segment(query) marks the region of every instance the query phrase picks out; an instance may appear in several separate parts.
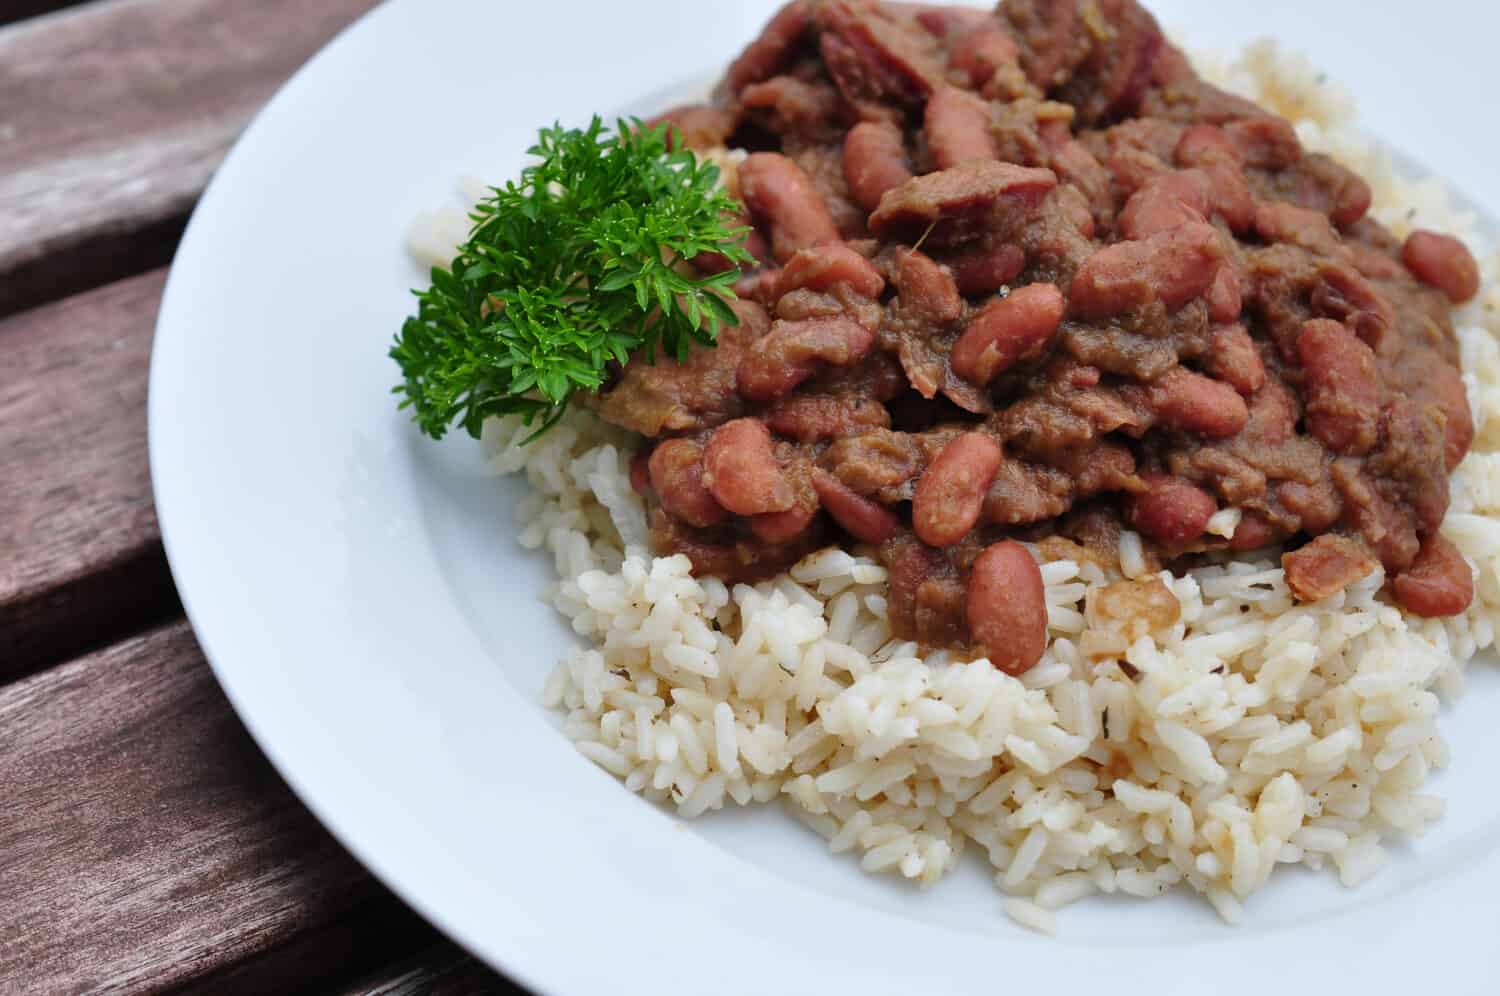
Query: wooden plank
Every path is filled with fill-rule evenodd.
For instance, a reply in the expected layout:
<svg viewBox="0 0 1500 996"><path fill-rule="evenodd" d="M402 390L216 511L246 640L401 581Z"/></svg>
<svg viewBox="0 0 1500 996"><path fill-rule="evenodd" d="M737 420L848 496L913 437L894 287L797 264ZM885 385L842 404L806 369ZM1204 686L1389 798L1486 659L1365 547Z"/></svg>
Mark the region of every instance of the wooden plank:
<svg viewBox="0 0 1500 996"><path fill-rule="evenodd" d="M255 0L101 0L47 17L23 21L0 30L0 315L165 263L186 216L234 138L276 87L336 32L373 5L374 0Z"/></svg>
<svg viewBox="0 0 1500 996"><path fill-rule="evenodd" d="M435 933L385 891L323 831L280 781L233 716L184 623L178 623L0 689L0 893L0 992L300 992L359 976L435 943Z"/></svg>
<svg viewBox="0 0 1500 996"><path fill-rule="evenodd" d="M498 975L453 944L445 942L423 952L409 961L373 975L357 984L336 990L339 996L523 996L526 991Z"/></svg>
<svg viewBox="0 0 1500 996"><path fill-rule="evenodd" d="M152 502L147 459L146 420L147 371L154 324L165 274L159 270L0 322L0 681L107 643L148 624L181 614L162 551Z"/></svg>

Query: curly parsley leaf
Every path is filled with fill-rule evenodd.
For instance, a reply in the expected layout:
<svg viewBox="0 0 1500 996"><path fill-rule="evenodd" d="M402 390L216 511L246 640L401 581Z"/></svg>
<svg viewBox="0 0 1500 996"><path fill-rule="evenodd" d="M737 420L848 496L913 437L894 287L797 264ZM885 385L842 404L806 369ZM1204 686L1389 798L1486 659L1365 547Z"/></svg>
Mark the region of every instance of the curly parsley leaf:
<svg viewBox="0 0 1500 996"><path fill-rule="evenodd" d="M720 188L718 167L685 149L672 149L666 124L647 129L640 121L619 122L611 133L596 116L587 129L544 128L529 153L539 160L524 170L520 180L495 189L474 208L470 237L447 269L434 268L429 289L417 292L418 312L406 320L390 351L404 378L394 390L424 433L439 439L456 423L476 438L487 417L512 413L543 419L537 435L559 419L575 391L598 390L612 364L624 364L638 351L653 361L659 349L681 360L695 342L712 346L722 325L738 323L730 304L736 269L703 278L680 265L703 253L720 253L737 265L752 261L743 244L746 231L728 223L740 206Z"/></svg>

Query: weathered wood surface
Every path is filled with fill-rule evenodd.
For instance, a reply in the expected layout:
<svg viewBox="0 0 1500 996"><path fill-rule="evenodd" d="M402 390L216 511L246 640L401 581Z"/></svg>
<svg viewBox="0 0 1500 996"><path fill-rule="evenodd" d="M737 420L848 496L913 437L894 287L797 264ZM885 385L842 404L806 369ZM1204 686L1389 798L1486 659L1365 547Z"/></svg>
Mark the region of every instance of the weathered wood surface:
<svg viewBox="0 0 1500 996"><path fill-rule="evenodd" d="M146 402L149 352L165 272L157 271L0 321L0 584L0 681L98 645L180 612L161 547L152 501L147 459Z"/></svg>
<svg viewBox="0 0 1500 996"><path fill-rule="evenodd" d="M322 830L269 767L225 702L184 621L167 571L151 500L146 449L145 399L150 346L164 271L191 206L237 132L287 74L374 0L0 0L0 317L0 387L0 809L0 993L518 993L445 940L379 885Z"/></svg>
<svg viewBox="0 0 1500 996"><path fill-rule="evenodd" d="M206 992L241 991L285 991L350 977L433 944L433 931L398 903L326 834L279 780L234 718L184 623L178 623L0 689L0 795L6 811L0 835L0 991L141 993L193 984Z"/></svg>
<svg viewBox="0 0 1500 996"><path fill-rule="evenodd" d="M13 23L0 31L0 315L167 262L188 212L235 137L277 86L342 27L373 5L374 0L254 0L98 0L45 17Z"/></svg>

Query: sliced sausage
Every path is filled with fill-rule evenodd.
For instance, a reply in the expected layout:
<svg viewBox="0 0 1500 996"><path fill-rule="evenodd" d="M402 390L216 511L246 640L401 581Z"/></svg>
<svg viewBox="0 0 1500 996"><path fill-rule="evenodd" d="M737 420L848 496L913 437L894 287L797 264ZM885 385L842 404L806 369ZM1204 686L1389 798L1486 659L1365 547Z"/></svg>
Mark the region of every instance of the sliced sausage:
<svg viewBox="0 0 1500 996"><path fill-rule="evenodd" d="M863 256L844 245L832 244L797 251L782 268L777 288L778 296L783 296L795 290L806 288L819 291L826 291L841 283L846 284L857 293L871 299L878 298L885 286L885 281L872 263Z"/></svg>
<svg viewBox="0 0 1500 996"><path fill-rule="evenodd" d="M714 432L703 452L703 483L719 504L735 514L749 516L786 511L792 507L796 497L790 484L775 457L771 437L764 423L755 418L742 418L725 424Z"/></svg>
<svg viewBox="0 0 1500 996"><path fill-rule="evenodd" d="M861 122L851 129L845 139L843 159L843 171L851 196L867 214L875 210L886 193L910 180L913 176L907 159L902 132L889 122Z"/></svg>
<svg viewBox="0 0 1500 996"><path fill-rule="evenodd" d="M1208 492L1185 480L1160 473L1141 475L1147 486L1147 491L1132 497L1129 507L1129 518L1133 527L1145 536L1167 545L1178 546L1193 542L1203 535L1217 509L1217 502Z"/></svg>
<svg viewBox="0 0 1500 996"><path fill-rule="evenodd" d="M1048 620L1043 579L1035 559L1025 547L1013 540L991 545L975 560L967 583L965 611L973 639L984 650L992 665L1007 674L1020 675L1037 665L1046 650Z"/></svg>
<svg viewBox="0 0 1500 996"><path fill-rule="evenodd" d="M1008 205L1021 212L1030 212L1058 182L1052 170L1027 168L1003 162L974 162L917 177L887 193L868 221L873 232L880 237L902 239L914 243L925 235L938 242L955 236L975 234L989 230L993 212Z"/></svg>
<svg viewBox="0 0 1500 996"><path fill-rule="evenodd" d="M887 508L856 493L826 471L816 470L811 481L819 500L835 522L858 541L873 544L884 543L900 530L900 520Z"/></svg>
<svg viewBox="0 0 1500 996"><path fill-rule="evenodd" d="M954 347L951 357L953 372L976 384L984 385L1018 362L1037 356L1056 332L1065 314L1066 303L1060 290L1054 284L1040 283L1016 289L1007 298L993 300L975 316Z"/></svg>
<svg viewBox="0 0 1500 996"><path fill-rule="evenodd" d="M1087 259L1072 280L1069 305L1076 314L1087 319L1102 319L1144 307L1157 299L1172 311L1203 294L1210 287L1226 254L1219 232L1206 223L1192 223L1140 240L1121 242L1101 249Z"/></svg>
<svg viewBox="0 0 1500 996"><path fill-rule="evenodd" d="M1442 618L1458 615L1468 608L1474 597L1473 573L1468 563L1456 547L1440 534L1433 534L1424 542L1416 560L1409 570L1396 577L1393 587L1397 602L1410 613L1427 618Z"/></svg>
<svg viewBox="0 0 1500 996"><path fill-rule="evenodd" d="M969 162L996 160L999 156L997 144L991 132L990 116L986 104L974 95L951 86L944 86L935 91L926 104L924 119L924 130L934 167L939 170L950 169Z"/></svg>
<svg viewBox="0 0 1500 996"><path fill-rule="evenodd" d="M1367 454L1377 441L1380 412L1381 388L1374 354L1369 347L1339 323L1324 319L1304 323L1297 340L1298 353L1305 375L1304 390L1306 419L1309 432L1335 452L1347 455Z"/></svg>
<svg viewBox="0 0 1500 996"><path fill-rule="evenodd" d="M773 255L778 261L786 262L799 250L840 241L840 233L832 216L810 177L791 159L776 153L763 152L750 155L738 168L741 196L754 217L770 234Z"/></svg>
<svg viewBox="0 0 1500 996"><path fill-rule="evenodd" d="M968 432L953 439L943 448L918 481L913 502L913 529L923 542L933 547L948 547L962 540L978 523L986 495L1000 468L1003 458L1002 447L992 437L976 432Z"/></svg>
<svg viewBox="0 0 1500 996"><path fill-rule="evenodd" d="M650 456L648 467L651 486L667 512L692 526L704 528L719 524L727 519L729 514L725 507L718 503L705 483L704 450L698 443L685 439L669 439L657 446Z"/></svg>
<svg viewBox="0 0 1500 996"><path fill-rule="evenodd" d="M1403 246L1402 257L1408 269L1421 281L1442 291L1455 303L1466 303L1478 294L1481 284L1477 262L1466 246L1459 240L1450 236L1429 231L1416 231L1410 235Z"/></svg>
<svg viewBox="0 0 1500 996"><path fill-rule="evenodd" d="M1285 554L1282 559L1287 583L1298 600L1305 602L1317 602L1341 592L1351 584L1368 576L1380 567L1363 544L1344 536L1328 533L1295 551Z"/></svg>
<svg viewBox="0 0 1500 996"><path fill-rule="evenodd" d="M781 321L774 323L769 333L752 344L736 368L736 387L741 395L752 400L763 401L773 400L789 392L825 366L849 366L863 357L875 342L873 333L852 319L840 316L791 322Z"/></svg>

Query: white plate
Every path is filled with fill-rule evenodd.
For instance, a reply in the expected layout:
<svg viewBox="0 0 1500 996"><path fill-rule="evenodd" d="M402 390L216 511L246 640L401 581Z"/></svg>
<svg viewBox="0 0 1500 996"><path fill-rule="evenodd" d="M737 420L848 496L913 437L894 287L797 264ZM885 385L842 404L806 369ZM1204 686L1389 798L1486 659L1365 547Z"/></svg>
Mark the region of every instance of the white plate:
<svg viewBox="0 0 1500 996"><path fill-rule="evenodd" d="M328 47L279 94L229 157L191 223L170 279L157 336L150 392L151 462L166 545L189 616L227 693L261 746L310 808L375 873L440 927L492 964L544 993L994 992L998 990L1261 993L1268 986L1297 990L1491 992L1500 970L1495 893L1500 886L1500 803L1491 766L1500 752L1500 681L1478 674L1468 699L1444 721L1457 761L1437 787L1451 800L1450 816L1363 890L1343 892L1329 876L1286 874L1248 905L1248 924L1235 931L1188 897L1146 904L1098 900L1067 912L1059 940L1042 940L1010 925L977 862L926 893L864 875L778 811L724 814L688 826L636 798L572 750L534 699L569 634L537 597L551 566L513 545L509 515L519 487L483 479L472 441L424 442L394 409L386 348L421 277L402 252L413 213L445 198L463 172L504 173L541 123L660 106L659 97L722 66L768 15L772 3L554 0L541 4L398 0L379 9ZM1362 94L1367 126L1445 172L1492 209L1500 203L1495 130L1473 131L1489 106L1475 86L1492 77L1495 6L1430 0L1416 20L1409 5L1273 0L1220 7L1165 0L1156 9L1197 44L1236 45L1268 31L1302 47Z"/></svg>

